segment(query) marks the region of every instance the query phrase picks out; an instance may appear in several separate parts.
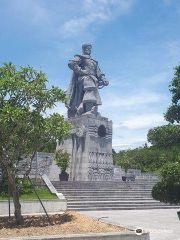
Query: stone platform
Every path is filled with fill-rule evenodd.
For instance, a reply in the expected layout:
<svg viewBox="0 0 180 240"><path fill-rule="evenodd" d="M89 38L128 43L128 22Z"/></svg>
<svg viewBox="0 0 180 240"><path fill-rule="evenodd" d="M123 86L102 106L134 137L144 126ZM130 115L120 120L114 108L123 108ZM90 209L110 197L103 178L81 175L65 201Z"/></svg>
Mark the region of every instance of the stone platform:
<svg viewBox="0 0 180 240"><path fill-rule="evenodd" d="M112 121L110 121L106 118L100 116L96 116L92 114L88 115L82 115L70 118L68 121L72 124L73 128L71 131L71 135L65 141L63 145L57 146L57 149L61 148L67 150L71 155L71 160L69 172L70 176L70 181L111 181L113 177L114 171L112 153Z"/></svg>

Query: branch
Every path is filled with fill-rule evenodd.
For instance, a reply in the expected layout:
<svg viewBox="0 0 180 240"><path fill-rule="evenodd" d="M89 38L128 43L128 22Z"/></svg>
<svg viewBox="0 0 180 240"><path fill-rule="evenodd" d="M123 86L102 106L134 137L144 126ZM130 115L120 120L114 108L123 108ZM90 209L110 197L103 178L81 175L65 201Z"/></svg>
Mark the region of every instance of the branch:
<svg viewBox="0 0 180 240"><path fill-rule="evenodd" d="M34 158L36 153L37 153L37 148L33 150L30 158L30 162L29 166L31 166L29 168L24 175L24 176L21 181L20 185L18 187L18 192L22 186L22 185L25 181L29 175L32 169L32 162Z"/></svg>

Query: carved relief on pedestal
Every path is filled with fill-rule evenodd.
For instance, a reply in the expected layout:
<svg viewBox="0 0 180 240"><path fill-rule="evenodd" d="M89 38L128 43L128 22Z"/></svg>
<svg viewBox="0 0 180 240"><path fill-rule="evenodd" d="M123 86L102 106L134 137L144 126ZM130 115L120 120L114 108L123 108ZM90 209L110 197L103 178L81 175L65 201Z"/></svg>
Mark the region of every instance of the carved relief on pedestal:
<svg viewBox="0 0 180 240"><path fill-rule="evenodd" d="M88 180L91 181L108 181L112 180L113 174L114 172L112 162L112 154L108 153L104 153L90 152L89 155L89 163Z"/></svg>

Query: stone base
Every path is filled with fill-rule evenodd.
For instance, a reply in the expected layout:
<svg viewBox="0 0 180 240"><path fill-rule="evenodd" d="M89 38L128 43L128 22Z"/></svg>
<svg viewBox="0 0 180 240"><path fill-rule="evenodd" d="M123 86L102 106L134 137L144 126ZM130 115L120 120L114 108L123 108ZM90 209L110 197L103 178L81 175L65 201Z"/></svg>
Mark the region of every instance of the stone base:
<svg viewBox="0 0 180 240"><path fill-rule="evenodd" d="M113 180L113 176L114 170L113 166L112 149L112 121L108 121L108 119L100 116L88 115L81 115L69 119L69 121L74 127L70 135L63 145L57 146L57 149L62 148L67 150L71 155L71 160L69 172L70 175L69 180L72 181L109 181Z"/></svg>

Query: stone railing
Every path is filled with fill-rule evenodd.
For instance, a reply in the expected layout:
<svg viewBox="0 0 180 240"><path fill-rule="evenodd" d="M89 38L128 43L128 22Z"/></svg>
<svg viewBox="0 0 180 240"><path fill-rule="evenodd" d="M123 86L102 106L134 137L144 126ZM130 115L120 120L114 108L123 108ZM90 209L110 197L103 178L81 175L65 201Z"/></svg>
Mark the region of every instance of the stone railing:
<svg viewBox="0 0 180 240"><path fill-rule="evenodd" d="M157 174L144 173L140 173L142 174L140 175L135 176L135 180L159 180L159 175Z"/></svg>

